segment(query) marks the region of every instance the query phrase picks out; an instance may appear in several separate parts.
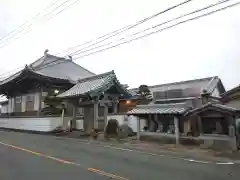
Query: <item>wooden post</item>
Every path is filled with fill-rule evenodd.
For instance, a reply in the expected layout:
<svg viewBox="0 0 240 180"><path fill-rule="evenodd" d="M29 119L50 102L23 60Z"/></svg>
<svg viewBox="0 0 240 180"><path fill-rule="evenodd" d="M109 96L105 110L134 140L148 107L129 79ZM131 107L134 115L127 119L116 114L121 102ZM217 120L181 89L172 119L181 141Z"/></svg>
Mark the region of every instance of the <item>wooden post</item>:
<svg viewBox="0 0 240 180"><path fill-rule="evenodd" d="M113 106L114 110L113 108L114 114L116 114L118 109L118 104L116 99L115 98L113 105L114 103L114 108Z"/></svg>
<svg viewBox="0 0 240 180"><path fill-rule="evenodd" d="M62 110L61 120L62 118L62 125L64 128L64 107Z"/></svg>
<svg viewBox="0 0 240 180"><path fill-rule="evenodd" d="M107 121L108 111L108 107L105 103L104 108L104 124L105 126L104 129L107 125Z"/></svg>
<svg viewBox="0 0 240 180"><path fill-rule="evenodd" d="M38 107L37 116L40 116L42 107L42 89L41 87L39 94L39 103Z"/></svg>
<svg viewBox="0 0 240 180"><path fill-rule="evenodd" d="M98 108L99 104L98 101L94 103L94 128L98 128Z"/></svg>
<svg viewBox="0 0 240 180"><path fill-rule="evenodd" d="M175 129L174 127L175 131L176 145L179 145L180 134L179 133L179 120L175 115L174 118L174 125Z"/></svg>
<svg viewBox="0 0 240 180"><path fill-rule="evenodd" d="M140 138L140 119L141 118L137 117L137 139L139 142Z"/></svg>
<svg viewBox="0 0 240 180"><path fill-rule="evenodd" d="M232 151L236 151L237 149L237 145L236 132L236 128L235 130L236 125L235 125L236 123L234 117L230 116L232 117L228 117L229 126L228 127L229 131L230 143L230 147Z"/></svg>
<svg viewBox="0 0 240 180"><path fill-rule="evenodd" d="M203 135L203 130L201 117L199 116L197 116L197 121L200 135Z"/></svg>

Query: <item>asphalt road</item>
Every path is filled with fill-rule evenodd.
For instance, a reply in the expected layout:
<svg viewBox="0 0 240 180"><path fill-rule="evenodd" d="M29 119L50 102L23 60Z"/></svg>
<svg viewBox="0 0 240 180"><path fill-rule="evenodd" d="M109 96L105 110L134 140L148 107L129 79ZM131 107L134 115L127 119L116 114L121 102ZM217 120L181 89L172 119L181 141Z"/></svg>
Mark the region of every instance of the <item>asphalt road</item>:
<svg viewBox="0 0 240 180"><path fill-rule="evenodd" d="M95 180L115 179L124 180L187 180L193 179L196 180L223 180L240 179L240 168L239 164L229 165L207 164L202 163L190 162L168 156L154 156L143 153L131 151L123 151L119 149L110 148L98 146L92 144L82 143L77 140L72 139L58 138L52 136L36 135L21 133L0 131L0 179L3 180L43 180L76 180L74 179Z"/></svg>

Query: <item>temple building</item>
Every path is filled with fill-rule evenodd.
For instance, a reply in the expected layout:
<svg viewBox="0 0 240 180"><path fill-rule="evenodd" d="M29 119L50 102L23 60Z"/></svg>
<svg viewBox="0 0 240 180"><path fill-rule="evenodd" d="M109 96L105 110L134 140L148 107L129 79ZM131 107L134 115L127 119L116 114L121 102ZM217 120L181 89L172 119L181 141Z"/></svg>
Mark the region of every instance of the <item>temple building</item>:
<svg viewBox="0 0 240 180"><path fill-rule="evenodd" d="M35 131L52 131L57 127L62 125L61 113L64 105L64 117L68 122L72 119L73 115L82 120L84 115L83 108L87 113L87 109L81 106L76 109L71 100L65 101L66 98L53 98L62 93L63 96L80 86L86 88L84 92L81 95L85 101L88 97L86 89L90 91L89 99L99 97L99 93L109 92L114 95L115 98L121 95L123 97L128 94L124 86L121 86L119 82L116 79L114 72L110 72L102 75L97 75L92 72L73 62L71 57L65 58L52 55L46 50L43 56L16 73L1 80L0 81L0 94L4 95L8 99L0 103L2 112L0 118L1 127L13 129L21 129ZM83 129L83 121L78 121L76 128ZM97 82L104 88L103 91L99 90ZM108 111L111 111L112 106L110 106ZM68 97L72 96L71 92Z"/></svg>

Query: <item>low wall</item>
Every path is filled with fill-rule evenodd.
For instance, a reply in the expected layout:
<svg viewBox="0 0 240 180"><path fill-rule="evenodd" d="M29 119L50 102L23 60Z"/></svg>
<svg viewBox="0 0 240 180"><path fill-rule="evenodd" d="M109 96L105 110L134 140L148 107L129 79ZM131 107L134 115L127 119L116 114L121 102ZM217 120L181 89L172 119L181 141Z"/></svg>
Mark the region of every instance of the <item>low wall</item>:
<svg viewBox="0 0 240 180"><path fill-rule="evenodd" d="M57 128L57 127L62 126L62 118L60 117L16 117L18 118L13 117L9 117L7 118L0 118L0 128L13 129L20 130L33 131L44 132L48 132L52 131ZM83 129L83 120L81 119L77 119L77 129ZM72 117L64 117L66 118L70 121Z"/></svg>

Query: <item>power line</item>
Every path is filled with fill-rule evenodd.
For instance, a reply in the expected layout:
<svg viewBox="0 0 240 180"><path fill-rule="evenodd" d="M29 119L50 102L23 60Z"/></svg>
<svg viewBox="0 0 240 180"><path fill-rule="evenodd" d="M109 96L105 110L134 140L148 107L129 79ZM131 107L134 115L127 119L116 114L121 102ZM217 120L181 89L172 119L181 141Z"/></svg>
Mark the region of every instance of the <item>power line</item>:
<svg viewBox="0 0 240 180"><path fill-rule="evenodd" d="M121 43L96 51L85 55L80 56L76 58L75 59L75 60L81 58L98 53L105 51L112 48L120 46L120 45L128 43L135 40L141 39L150 35L166 30L181 24L198 19L202 17L208 16L217 12L228 9L228 8L236 6L240 4L240 2L239 2L232 4L207 13L191 18L188 19L177 23L173 25L169 26L166 27L150 33L146 34L143 35L127 41L125 41ZM207 6L204 8L201 9L206 9L210 7L214 6L214 4ZM215 4L219 4L221 2L225 2L230 0L224 0L226 1L221 1L217 3ZM44 64L46 65L52 64L55 62L51 62L51 63ZM198 12L202 11L201 10L200 8L199 10L195 10ZM155 26L152 27L157 27L161 25L159 24ZM59 63L55 63L54 65L58 64ZM187 14L183 15L181 16L187 16L185 15ZM180 15L178 18L179 19ZM193 13L192 11L191 13ZM188 14L190 14L189 12ZM62 61L61 63L63 63ZM45 65L44 67L46 67Z"/></svg>
<svg viewBox="0 0 240 180"><path fill-rule="evenodd" d="M166 27L150 33L146 34L143 35L130 40L126 41L123 42L106 48L102 49L99 50L88 54L80 56L75 58L75 60L81 58L98 53L105 51L112 48L120 46L120 45L128 43L135 40L141 39L150 35L166 30L181 24L185 23L189 21L195 20L205 16L211 15L212 14L226 9L240 4L240 2L234 4L232 4L207 13L199 15L177 23L173 25L169 26ZM193 12L182 15L176 18L173 19L176 19L185 16L201 11L217 5L231 0L224 0L222 1L217 2L219 3L212 4L200 9L193 11ZM155 28L161 25L163 23L156 25L151 28ZM51 62L50 65L54 65L58 64L58 63L56 59L56 61L57 63L53 64L55 62ZM47 65L43 67L48 67L48 64L44 64ZM146 29L151 29L149 28L148 28ZM146 30L145 28L144 32ZM60 63L62 63L61 61Z"/></svg>
<svg viewBox="0 0 240 180"><path fill-rule="evenodd" d="M175 21L184 17L197 13L210 8L227 2L231 0L222 0L218 2L207 6L203 8L196 10L186 14L181 15L175 18L173 18L157 25L151 27L137 32L130 35L129 36L131 37L141 33L145 32L149 30L154 29L158 27L173 21ZM92 48L88 49L84 51L79 51L79 53L72 53L69 55L76 55L84 53L92 50L97 49L101 47L107 46L113 44L111 43L115 43L114 42L113 40L112 42L106 43L102 45L96 46ZM119 39L118 38L115 42L121 41L125 39L125 37Z"/></svg>
<svg viewBox="0 0 240 180"><path fill-rule="evenodd" d="M5 36L0 39L0 42L6 38L6 37L10 35L16 31L20 28L21 28L25 25L29 23L31 21L35 19L39 16L40 16L42 12L38 12L35 16L30 19L26 21L17 28L16 28L10 32L5 35ZM44 11L48 9L59 1L59 0L52 2L51 4L44 9Z"/></svg>
<svg viewBox="0 0 240 180"><path fill-rule="evenodd" d="M237 2L237 3L226 6L210 12L185 20L175 24L158 30L141 36L137 37L133 39L128 40L123 42L106 48L98 50L88 54L80 56L75 58L75 60L81 58L88 56L105 51L109 49L111 49L119 46L123 44L125 44L131 42L135 40L138 40L151 35L174 27L187 22L190 21L192 21L198 19L202 17L208 16L214 13L224 10L228 9L228 8L236 6L240 4L240 2Z"/></svg>
<svg viewBox="0 0 240 180"><path fill-rule="evenodd" d="M85 55L80 56L75 58L75 60L81 58L98 53L105 51L112 48L120 46L120 45L128 43L135 40L141 39L150 35L166 30L181 24L185 23L189 21L195 20L205 16L211 15L212 14L226 9L240 4L240 2L227 6L223 7L213 11L193 17L183 21L177 23L173 25L169 26L166 27L150 33L142 35L142 36L137 37L133 39L128 40L112 46L102 49L99 50ZM190 13L183 15L181 16L186 16L188 14L193 14L193 12L199 12L201 11L209 8L224 2L231 1L229 0L223 0L225 1L220 1L217 3L209 5L201 9L199 9ZM43 67L48 67L48 65L55 65L58 64L57 59L55 64L53 63L55 62L48 63L50 64L45 64L46 66ZM160 26L163 23L153 26L153 28ZM178 18L179 19L180 15ZM62 63L61 61L60 63Z"/></svg>
<svg viewBox="0 0 240 180"><path fill-rule="evenodd" d="M68 52L69 50L74 49L78 47L80 47L93 42L99 39L102 39L99 41L85 47L81 49L74 52L72 53L76 53L85 49L91 46L95 45L108 39L112 37L120 34L137 26L146 22L147 21L152 19L160 15L178 7L183 5L192 1L193 0L187 0L180 3L170 7L164 10L152 15L141 20L136 22L136 23L129 25L126 26L122 28L116 30L112 32L108 33L104 35L91 40L79 45L72 47L71 47L64 51L64 52ZM101 38L105 38L103 39Z"/></svg>
<svg viewBox="0 0 240 180"><path fill-rule="evenodd" d="M7 41L9 40L22 32L23 32L27 29L22 29L15 34L12 35L14 36L7 37L7 35L1 43L0 41L0 45L3 44L0 48L2 48L9 44L11 42ZM66 7L61 10L55 14L51 16L50 16L47 20L53 19L52 18L61 13L72 6L74 4L80 1L81 0L77 0L73 2ZM46 17L52 14L53 12L69 2L71 0L67 0L65 1L56 7L48 13L43 15L43 17ZM30 24L25 28L30 28L29 30L28 30L21 36L14 39L13 40L12 42L20 38L24 35L28 33L33 30L29 27L31 27L33 24L34 23ZM34 19L35 19L40 16L39 15L40 14L41 14L40 12L37 17L36 15ZM46 10L50 8L49 7L47 8L46 9ZM24 26L26 24L25 22ZM55 2L54 4L56 4ZM7 43L4 43L5 42Z"/></svg>

